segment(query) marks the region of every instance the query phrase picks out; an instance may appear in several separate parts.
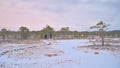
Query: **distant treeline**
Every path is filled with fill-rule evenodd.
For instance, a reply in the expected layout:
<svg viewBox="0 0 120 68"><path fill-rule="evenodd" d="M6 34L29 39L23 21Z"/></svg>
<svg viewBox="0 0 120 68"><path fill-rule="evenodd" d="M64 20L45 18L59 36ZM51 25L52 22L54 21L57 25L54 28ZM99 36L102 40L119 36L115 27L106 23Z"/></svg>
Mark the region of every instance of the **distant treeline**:
<svg viewBox="0 0 120 68"><path fill-rule="evenodd" d="M55 31L51 26L47 25L46 27L41 30L37 31L30 31L29 28L25 27L23 27L23 26L18 29L18 31L11 31L5 28L1 29L0 34L0 39L3 40L18 40L33 39L74 39L87 38L93 36L98 36L98 32L96 31L81 31L83 32L76 31L72 31L68 28L70 27L62 27L59 31ZM120 31L118 30L114 30L116 31L106 31L105 33L106 37L120 37Z"/></svg>

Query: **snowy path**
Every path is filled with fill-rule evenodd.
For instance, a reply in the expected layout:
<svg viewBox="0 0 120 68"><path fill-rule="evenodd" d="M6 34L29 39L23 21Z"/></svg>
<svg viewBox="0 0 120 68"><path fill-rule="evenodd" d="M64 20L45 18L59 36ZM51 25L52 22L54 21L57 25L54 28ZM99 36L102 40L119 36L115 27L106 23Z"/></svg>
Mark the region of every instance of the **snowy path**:
<svg viewBox="0 0 120 68"><path fill-rule="evenodd" d="M62 40L57 42L59 43L55 46L52 47L55 48L62 50L64 53L64 55L60 56L58 56L58 59L65 60L71 60L71 62L64 62L64 63L62 68L79 68L81 65L80 66L81 62L81 56L79 54L81 53L75 49L74 48L78 46L88 44L88 40ZM58 67L61 68L60 66Z"/></svg>
<svg viewBox="0 0 120 68"><path fill-rule="evenodd" d="M61 40L63 41L58 41L58 44L52 47L60 50L61 50L65 53L64 54L63 56L62 54L63 58L67 59L65 58L70 59L80 59L80 56L78 56L79 53L80 52L75 49L74 48L78 46L87 44L87 41L85 40L68 40L70 41L66 40Z"/></svg>

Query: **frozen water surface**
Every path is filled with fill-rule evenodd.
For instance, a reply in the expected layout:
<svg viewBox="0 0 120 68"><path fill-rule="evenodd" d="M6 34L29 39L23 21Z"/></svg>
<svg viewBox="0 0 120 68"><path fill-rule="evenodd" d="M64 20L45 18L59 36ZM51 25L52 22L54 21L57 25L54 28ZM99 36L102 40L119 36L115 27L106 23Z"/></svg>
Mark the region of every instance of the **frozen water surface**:
<svg viewBox="0 0 120 68"><path fill-rule="evenodd" d="M98 50L99 54L95 54L94 51L88 52L87 53L83 51L85 50L80 50L74 49L78 46L83 46L91 44L87 41L89 40L83 39L85 40L57 40L56 43L51 45L53 49L54 48L60 50L64 52L62 55L50 57L42 55L38 57L36 57L20 59L12 57L10 59L9 57L5 55L0 57L0 66L4 68L120 68L120 58L119 56L115 56L115 55L109 52L105 51L99 51ZM0 53L2 51L1 49ZM47 46L49 46L48 44Z"/></svg>

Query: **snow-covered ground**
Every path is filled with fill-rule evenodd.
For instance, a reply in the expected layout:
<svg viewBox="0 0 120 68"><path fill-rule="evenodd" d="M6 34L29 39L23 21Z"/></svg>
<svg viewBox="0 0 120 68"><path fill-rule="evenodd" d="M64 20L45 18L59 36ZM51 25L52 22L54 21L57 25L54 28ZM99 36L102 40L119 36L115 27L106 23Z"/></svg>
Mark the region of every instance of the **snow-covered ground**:
<svg viewBox="0 0 120 68"><path fill-rule="evenodd" d="M57 40L51 42L48 46L48 42L46 41L44 41L44 43L36 44L0 44L0 52L1 56L0 57L0 68L120 68L120 56L117 56L110 52L104 51L97 51L97 52L93 50L94 51L86 52L88 51L81 49L83 50L77 50L76 47L81 46L90 45L89 40L85 39L78 39L74 40ZM5 52L7 53L5 54L1 54L1 53ZM45 44L47 42L46 46ZM53 56L50 55L52 54ZM7 52L5 51L9 51Z"/></svg>

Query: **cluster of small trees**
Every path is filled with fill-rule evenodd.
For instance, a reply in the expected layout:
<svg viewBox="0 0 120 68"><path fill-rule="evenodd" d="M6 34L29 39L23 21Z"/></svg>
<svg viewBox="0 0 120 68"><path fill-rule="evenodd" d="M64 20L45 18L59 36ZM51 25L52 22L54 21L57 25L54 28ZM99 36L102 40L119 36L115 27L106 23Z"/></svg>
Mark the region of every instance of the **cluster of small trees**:
<svg viewBox="0 0 120 68"><path fill-rule="evenodd" d="M12 38L17 39L23 40L28 39L52 39L50 38L59 39L69 39L76 38L80 38L80 34L81 36L80 32L76 31L70 31L69 27L63 27L59 30L61 31L55 31L51 26L47 25L46 27L39 31L30 31L29 28L25 27L23 27L23 26L18 29L18 31L12 31L8 30L5 28L1 29L0 34L1 39L3 40L14 39Z"/></svg>
<svg viewBox="0 0 120 68"><path fill-rule="evenodd" d="M6 39L7 41L9 36L13 36L13 34L15 38L17 36L15 35L20 35L20 39L27 39L29 35L29 29L26 27L20 27L18 31L14 32L16 31L11 31L6 29L6 28L1 29L0 35L2 39L3 40L5 41Z"/></svg>
<svg viewBox="0 0 120 68"><path fill-rule="evenodd" d="M102 43L103 46L104 44L104 38L106 35L111 37L115 36L120 37L120 32L106 31L105 31L106 29L109 25L105 23L102 21L99 22L95 25L90 27L90 29L94 29L95 28L99 31L90 31L92 32L86 31L80 32L76 31L72 31L68 28L70 27L63 27L59 30L61 31L55 31L51 26L47 25L46 27L39 31L30 31L29 28L25 27L21 26L23 27L20 27L18 31L12 31L8 30L5 28L1 29L0 34L0 36L2 40L17 39L23 40L28 39L52 39L50 38L59 39L67 39L82 38L87 38L94 35L101 37Z"/></svg>

